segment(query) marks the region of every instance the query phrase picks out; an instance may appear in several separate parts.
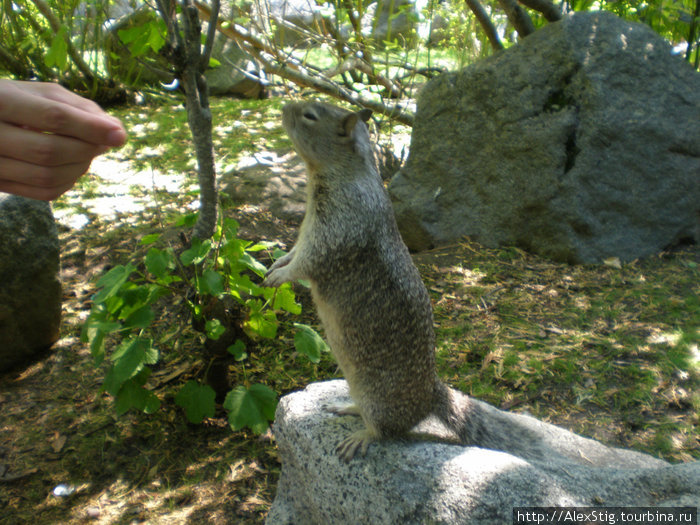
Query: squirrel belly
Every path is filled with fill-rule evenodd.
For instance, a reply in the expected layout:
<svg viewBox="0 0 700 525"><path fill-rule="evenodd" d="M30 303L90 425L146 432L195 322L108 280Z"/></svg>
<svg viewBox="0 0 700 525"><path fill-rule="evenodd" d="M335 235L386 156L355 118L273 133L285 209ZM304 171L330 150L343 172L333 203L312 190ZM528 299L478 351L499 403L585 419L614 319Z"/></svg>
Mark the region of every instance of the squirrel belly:
<svg viewBox="0 0 700 525"><path fill-rule="evenodd" d="M389 198L376 169L366 122L371 114L365 110L355 113L320 102L288 103L283 109L283 124L298 153L306 163L308 175L306 210L297 241L290 253L273 264L263 285L274 286L297 279L309 279L313 299L331 349L348 383L354 406L351 412L362 416L365 428L342 441L338 447L340 457L348 462L358 451L364 453L372 441L403 436L431 413L436 415L464 441L468 439L466 432L467 397L450 389L440 382L435 371L435 341L430 298L397 228Z"/></svg>

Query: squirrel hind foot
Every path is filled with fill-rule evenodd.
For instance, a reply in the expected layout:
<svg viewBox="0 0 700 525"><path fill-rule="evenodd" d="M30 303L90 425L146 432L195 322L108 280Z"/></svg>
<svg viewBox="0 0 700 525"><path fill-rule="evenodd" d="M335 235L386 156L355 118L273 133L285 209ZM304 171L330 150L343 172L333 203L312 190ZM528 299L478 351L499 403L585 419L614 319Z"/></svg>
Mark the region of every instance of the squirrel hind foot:
<svg viewBox="0 0 700 525"><path fill-rule="evenodd" d="M342 460L347 463L353 459L358 451L359 450L361 456L365 456L369 446L373 442L377 440L377 436L367 429L363 429L355 432L350 436L345 439L337 446L336 451L340 458Z"/></svg>

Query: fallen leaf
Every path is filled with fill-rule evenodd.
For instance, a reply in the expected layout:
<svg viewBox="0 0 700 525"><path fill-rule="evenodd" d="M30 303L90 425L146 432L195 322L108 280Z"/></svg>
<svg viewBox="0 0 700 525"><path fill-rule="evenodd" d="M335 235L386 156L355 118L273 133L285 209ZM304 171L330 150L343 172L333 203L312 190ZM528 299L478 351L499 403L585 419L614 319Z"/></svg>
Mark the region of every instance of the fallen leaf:
<svg viewBox="0 0 700 525"><path fill-rule="evenodd" d="M51 443L52 448L55 453L59 453L63 448L68 438L64 435L57 434L54 438Z"/></svg>
<svg viewBox="0 0 700 525"><path fill-rule="evenodd" d="M620 260L618 257L612 257L603 260L603 264L607 266L612 267L617 269L621 269L622 267Z"/></svg>

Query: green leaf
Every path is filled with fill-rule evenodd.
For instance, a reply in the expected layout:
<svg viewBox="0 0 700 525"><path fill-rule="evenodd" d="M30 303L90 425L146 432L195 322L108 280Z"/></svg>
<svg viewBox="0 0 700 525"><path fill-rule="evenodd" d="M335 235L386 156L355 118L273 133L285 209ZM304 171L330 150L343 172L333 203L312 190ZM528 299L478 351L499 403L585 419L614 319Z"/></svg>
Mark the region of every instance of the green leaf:
<svg viewBox="0 0 700 525"><path fill-rule="evenodd" d="M238 261L245 266L261 277L264 277L267 271L267 268L248 253L244 253L240 255Z"/></svg>
<svg viewBox="0 0 700 525"><path fill-rule="evenodd" d="M296 302L294 293L291 286L291 283L285 283L274 291L273 289L274 297L273 310L284 310L295 315L301 314L302 309L301 305Z"/></svg>
<svg viewBox="0 0 700 525"><path fill-rule="evenodd" d="M65 26L62 26L53 38L50 46L45 55L44 62L49 67L56 67L61 71L66 71L68 64L68 48L66 38L66 30Z"/></svg>
<svg viewBox="0 0 700 525"><path fill-rule="evenodd" d="M184 215L178 217L173 225L180 227L192 228L195 224L198 216L197 213L192 213Z"/></svg>
<svg viewBox="0 0 700 525"><path fill-rule="evenodd" d="M208 338L213 340L217 340L225 333L226 329L222 324L219 319L213 319L211 320L207 320L205 324L205 332Z"/></svg>
<svg viewBox="0 0 700 525"><path fill-rule="evenodd" d="M145 257L145 265L147 270L156 277L162 278L171 270L175 268L175 261L172 254L169 251L161 250L154 248L150 248Z"/></svg>
<svg viewBox="0 0 700 525"><path fill-rule="evenodd" d="M115 267L110 270L98 280L97 287L103 289L93 296L93 301L96 303L102 303L109 298L115 295L126 282L131 274L136 268L130 263L125 266L121 265Z"/></svg>
<svg viewBox="0 0 700 525"><path fill-rule="evenodd" d="M229 277L229 286L231 290L231 294L240 299L244 295L253 295L251 296L259 295L264 289L253 282L248 275L243 274L231 274ZM270 289L271 293L274 289Z"/></svg>
<svg viewBox="0 0 700 525"><path fill-rule="evenodd" d="M277 243L272 241L261 241L251 246L246 248L246 252L258 252L264 250L268 250L271 248L275 247ZM282 256L287 253L280 250Z"/></svg>
<svg viewBox="0 0 700 525"><path fill-rule="evenodd" d="M299 353L307 356L312 363L318 363L320 360L321 352L327 352L329 347L320 335L311 327L307 325L298 323L293 323L297 330L294 337L295 348Z"/></svg>
<svg viewBox="0 0 700 525"><path fill-rule="evenodd" d="M130 379L142 370L145 364L155 364L158 360L158 350L152 347L152 340L147 338L135 337L122 342L117 349L110 357L113 362L113 381L116 383L123 383Z"/></svg>
<svg viewBox="0 0 700 525"><path fill-rule="evenodd" d="M201 384L193 380L189 380L176 395L174 399L176 404L184 409L188 420L192 423L196 424L201 423L205 416L209 418L214 417L215 409L215 392L210 386Z"/></svg>
<svg viewBox="0 0 700 525"><path fill-rule="evenodd" d="M116 398L120 390L125 383L124 381L117 381L114 371L114 364L108 370L103 381L102 389L111 395ZM147 367L144 367L141 371L128 381L133 382L142 387L147 381L151 374L151 370Z"/></svg>
<svg viewBox="0 0 700 525"><path fill-rule="evenodd" d="M287 255L288 252L284 251L278 247L276 248L275 248L272 254L272 257L275 261L280 258L286 255Z"/></svg>
<svg viewBox="0 0 700 525"><path fill-rule="evenodd" d="M143 306L130 314L124 322L124 328L148 328L156 315L149 306Z"/></svg>
<svg viewBox="0 0 700 525"><path fill-rule="evenodd" d="M173 292L172 290L166 287L159 284L152 284L147 287L147 293L145 299L145 303L149 305L153 304L159 299L165 296L172 294ZM177 282L181 280L179 277L176 277L171 280L171 282Z"/></svg>
<svg viewBox="0 0 700 525"><path fill-rule="evenodd" d="M221 252L225 259L231 262L237 261L244 252L245 254L245 242L237 238L230 238L223 246Z"/></svg>
<svg viewBox="0 0 700 525"><path fill-rule="evenodd" d="M122 415L132 408L142 411L148 414L157 411L160 406L160 401L154 393L146 389L136 380L131 380L123 384L116 397L115 404L117 415Z"/></svg>
<svg viewBox="0 0 700 525"><path fill-rule="evenodd" d="M144 236L139 242L141 245L145 245L152 244L158 241L162 234L158 233L152 233L154 234L149 234Z"/></svg>
<svg viewBox="0 0 700 525"><path fill-rule="evenodd" d="M133 56L136 57L143 55L151 51L156 53L161 49L165 42L164 34L165 32L165 26L161 19L153 19L139 26L123 29L118 31L118 35L121 41L126 44Z"/></svg>
<svg viewBox="0 0 700 525"><path fill-rule="evenodd" d="M95 366L99 366L103 362L105 353L104 348L104 339L106 335L120 329L122 325L118 322L96 320L88 319L83 327L83 331L81 335L82 342L89 342L91 353L93 357Z"/></svg>
<svg viewBox="0 0 700 525"><path fill-rule="evenodd" d="M250 300L245 303L250 309L248 320L244 324L244 328L256 335L263 338L271 339L276 336L278 326L278 322L274 311L269 310L263 311L263 303L258 300Z"/></svg>
<svg viewBox="0 0 700 525"><path fill-rule="evenodd" d="M223 225L223 235L228 239L236 239L239 227L239 223L235 219L229 218L224 218Z"/></svg>
<svg viewBox="0 0 700 525"><path fill-rule="evenodd" d="M148 38L148 44L151 49L156 53L162 48L166 40L165 36L166 32L166 28L165 23L160 17L153 24L152 22Z"/></svg>
<svg viewBox="0 0 700 525"><path fill-rule="evenodd" d="M193 264L198 264L204 260L212 247L211 240L208 239L203 241L197 238L192 239L191 247L183 252L180 257L182 263L186 266Z"/></svg>
<svg viewBox="0 0 700 525"><path fill-rule="evenodd" d="M247 352L245 352L246 347L242 340L238 340L232 345L227 348L227 352L234 356L235 360L239 362L245 360L248 356Z"/></svg>
<svg viewBox="0 0 700 525"><path fill-rule="evenodd" d="M269 422L273 420L277 401L277 394L267 386L260 384L255 384L248 388L240 385L228 393L223 406L228 412L228 420L231 427L235 432L247 426L257 434L261 434L267 430Z"/></svg>
<svg viewBox="0 0 700 525"><path fill-rule="evenodd" d="M199 294L207 294L215 296L221 295L224 291L224 279L222 275L213 269L206 269L203 273L201 278L199 281Z"/></svg>

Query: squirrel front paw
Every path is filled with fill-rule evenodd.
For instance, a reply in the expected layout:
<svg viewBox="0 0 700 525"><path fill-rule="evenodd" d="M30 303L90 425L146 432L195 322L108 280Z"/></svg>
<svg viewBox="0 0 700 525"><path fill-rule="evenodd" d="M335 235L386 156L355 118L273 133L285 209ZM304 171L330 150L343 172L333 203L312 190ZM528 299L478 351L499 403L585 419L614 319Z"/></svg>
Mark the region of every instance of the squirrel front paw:
<svg viewBox="0 0 700 525"><path fill-rule="evenodd" d="M290 252L281 257L274 262L270 267L266 275L268 275L272 272L289 264L293 260L293 255L291 251Z"/></svg>
<svg viewBox="0 0 700 525"><path fill-rule="evenodd" d="M281 268L272 269L268 271L262 284L263 287L271 287L275 288L280 286L285 283L294 280L290 277L289 266L284 266Z"/></svg>

